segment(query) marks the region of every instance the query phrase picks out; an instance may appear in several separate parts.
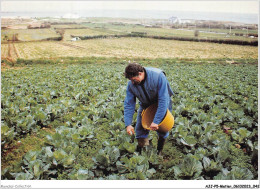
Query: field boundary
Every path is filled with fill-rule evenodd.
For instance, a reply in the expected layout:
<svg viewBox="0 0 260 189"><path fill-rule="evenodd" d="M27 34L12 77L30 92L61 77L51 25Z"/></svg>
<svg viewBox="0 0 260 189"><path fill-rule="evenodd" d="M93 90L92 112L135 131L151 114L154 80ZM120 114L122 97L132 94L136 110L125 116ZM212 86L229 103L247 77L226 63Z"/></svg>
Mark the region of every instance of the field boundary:
<svg viewBox="0 0 260 189"><path fill-rule="evenodd" d="M65 64L71 64L71 62L75 63L76 64L99 64L117 62L117 63L126 64L126 59L124 58L110 57L111 58L103 57L57 57L53 58L27 59L19 58L14 66L37 64L56 64L60 63L60 59L62 59L62 63ZM258 63L257 59L243 59L239 58L230 60L230 59L221 58L213 59L200 59L178 58L158 58L154 59L146 58L147 59L139 58L135 58L130 60L142 63L145 61L148 61L152 63L152 64L156 62L166 61L167 63L172 64L179 63L184 61L188 63L189 64L195 65L202 64L216 64L216 62L220 65L235 65L233 66L240 65L257 65Z"/></svg>
<svg viewBox="0 0 260 189"><path fill-rule="evenodd" d="M224 39L226 40L220 39L207 39L203 38L183 37L179 37L161 36L157 36L142 34L130 33L132 34L127 34L117 35L119 34L111 35L103 35L85 36L81 36L71 35L71 37L76 37L80 38L80 40L102 39L111 38L125 38L130 37L137 38L135 37L144 38L158 39L167 40L174 40L183 41L202 42L214 43L225 44L237 45L248 46L258 46L258 41L250 41L236 40ZM62 41L62 37L51 37L53 38L48 38L40 40L26 41L12 41L12 43L16 43L33 42L55 41ZM2 44L8 44L11 42L9 41L3 41Z"/></svg>
<svg viewBox="0 0 260 189"><path fill-rule="evenodd" d="M114 35L105 35L87 36L76 36L72 35L72 37L78 37L82 40L96 39L111 38L117 38L134 37L149 38L167 40L175 40L184 41L203 42L217 43L224 44L243 45L252 46L258 46L258 41L254 41L248 42L250 41L235 40L231 40L213 39L204 39L188 37L177 37L159 36L154 36L150 35L140 34L130 33L132 34Z"/></svg>
<svg viewBox="0 0 260 189"><path fill-rule="evenodd" d="M54 41L62 41L62 38L60 37L50 37L52 38L41 39L43 40L38 40L24 41L20 40L12 41L14 40L6 41L2 41L1 44L9 44L10 42L15 43L20 43L35 42L39 42Z"/></svg>

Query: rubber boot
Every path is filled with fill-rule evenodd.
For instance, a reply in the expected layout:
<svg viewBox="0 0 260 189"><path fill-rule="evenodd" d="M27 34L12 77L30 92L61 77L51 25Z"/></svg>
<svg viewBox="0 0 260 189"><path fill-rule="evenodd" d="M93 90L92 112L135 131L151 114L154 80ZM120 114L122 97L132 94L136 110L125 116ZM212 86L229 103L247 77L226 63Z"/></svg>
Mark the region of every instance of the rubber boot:
<svg viewBox="0 0 260 189"><path fill-rule="evenodd" d="M142 150L144 147L149 145L149 139L147 138L138 138L137 141L138 141L137 152L139 152L141 155Z"/></svg>
<svg viewBox="0 0 260 189"><path fill-rule="evenodd" d="M162 155L162 151L165 143L165 139L161 137L160 136L158 140L157 151L157 155L161 155L160 156Z"/></svg>

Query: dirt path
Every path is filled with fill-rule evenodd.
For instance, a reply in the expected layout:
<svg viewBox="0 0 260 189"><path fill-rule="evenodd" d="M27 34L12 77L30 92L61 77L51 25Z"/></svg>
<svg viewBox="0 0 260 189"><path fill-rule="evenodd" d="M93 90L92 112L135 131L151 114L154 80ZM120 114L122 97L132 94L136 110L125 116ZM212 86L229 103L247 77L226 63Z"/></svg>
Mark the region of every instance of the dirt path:
<svg viewBox="0 0 260 189"><path fill-rule="evenodd" d="M8 45L8 53L7 57L5 57L7 60L12 62L14 61L18 58L20 58L20 56L19 52L16 47L14 43L13 42L9 42Z"/></svg>

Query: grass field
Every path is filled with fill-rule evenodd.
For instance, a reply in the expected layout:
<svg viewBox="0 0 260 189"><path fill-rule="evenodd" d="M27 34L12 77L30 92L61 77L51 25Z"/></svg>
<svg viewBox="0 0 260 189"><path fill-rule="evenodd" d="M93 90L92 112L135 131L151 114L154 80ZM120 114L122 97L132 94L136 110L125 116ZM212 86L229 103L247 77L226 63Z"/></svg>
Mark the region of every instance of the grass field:
<svg viewBox="0 0 260 189"><path fill-rule="evenodd" d="M55 37L59 37L59 35L54 31L56 30L48 29L20 29L16 30L13 29L9 30L2 30L1 33L1 39L3 42L6 35L9 40L12 40L12 38L14 34L18 34L18 39L21 41L31 41L42 40L48 38Z"/></svg>
<svg viewBox="0 0 260 189"><path fill-rule="evenodd" d="M118 25L110 23L101 23L95 24L91 23L88 23L83 25L94 29L100 28L99 29L106 31L110 31L117 32L117 34L123 34L131 32L143 32L147 34L147 35L164 36L168 36L189 37L194 37L194 34L195 30L199 30L198 38L224 39L226 39L252 41L256 40L257 39L252 39L245 36L248 32L253 34L257 34L257 30L252 30L246 31L248 30L235 29L231 30L227 29L207 28L193 28L195 27L189 28L170 28L170 26L167 26L159 28L149 28L141 25L127 24L118 24ZM237 34L241 34L241 36L232 35L236 33Z"/></svg>
<svg viewBox="0 0 260 189"><path fill-rule="evenodd" d="M93 56L104 57L113 57L124 58L124 57L135 58L209 58L258 58L258 47L233 45L221 44L178 41L170 40L145 39L143 38L122 38L117 39L95 39L83 41L71 42L67 41L61 42L58 41L54 42L38 42L16 43L15 45L20 54L20 58L31 59L63 57L72 56L77 57L81 57L85 56L89 57ZM1 57L7 57L8 50L8 44L2 44L1 49Z"/></svg>

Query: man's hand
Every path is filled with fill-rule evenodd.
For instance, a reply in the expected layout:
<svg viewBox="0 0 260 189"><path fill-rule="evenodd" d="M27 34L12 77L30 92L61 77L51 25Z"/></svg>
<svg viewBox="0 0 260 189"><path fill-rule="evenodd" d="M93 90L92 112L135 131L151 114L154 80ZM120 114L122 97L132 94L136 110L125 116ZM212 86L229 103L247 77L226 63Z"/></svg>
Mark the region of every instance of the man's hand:
<svg viewBox="0 0 260 189"><path fill-rule="evenodd" d="M134 129L134 127L130 125L126 127L126 130L129 136L130 135L131 136L133 134L135 134Z"/></svg>
<svg viewBox="0 0 260 189"><path fill-rule="evenodd" d="M151 130L155 131L159 129L159 127L157 123L156 125L153 121L150 126Z"/></svg>

